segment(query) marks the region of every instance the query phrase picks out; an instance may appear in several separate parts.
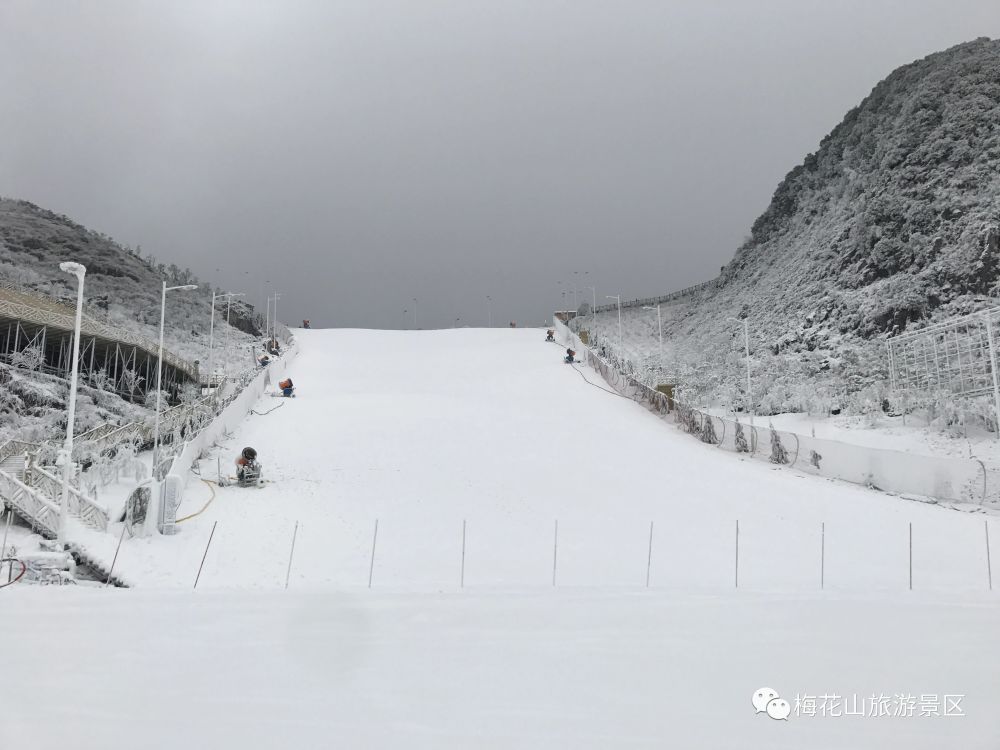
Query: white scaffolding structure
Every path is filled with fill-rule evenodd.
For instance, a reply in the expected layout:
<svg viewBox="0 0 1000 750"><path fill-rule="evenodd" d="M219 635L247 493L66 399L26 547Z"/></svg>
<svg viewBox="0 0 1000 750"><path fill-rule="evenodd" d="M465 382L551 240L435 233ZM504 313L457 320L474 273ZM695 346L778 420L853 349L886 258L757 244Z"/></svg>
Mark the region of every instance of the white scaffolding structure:
<svg viewBox="0 0 1000 750"><path fill-rule="evenodd" d="M992 395L998 425L1000 425L1000 384L998 380L997 336L1000 332L1000 306L975 313L950 319L924 329L887 339L887 352L891 387L895 391L950 393L954 395L970 397Z"/></svg>

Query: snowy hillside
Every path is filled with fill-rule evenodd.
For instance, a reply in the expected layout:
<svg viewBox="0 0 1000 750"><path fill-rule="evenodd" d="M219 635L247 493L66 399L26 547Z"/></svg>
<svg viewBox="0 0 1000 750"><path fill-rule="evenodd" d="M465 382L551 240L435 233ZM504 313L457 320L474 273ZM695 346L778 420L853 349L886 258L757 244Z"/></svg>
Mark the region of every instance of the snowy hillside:
<svg viewBox="0 0 1000 750"><path fill-rule="evenodd" d="M59 270L59 263L70 259L86 265L85 314L156 341L158 337L162 280L174 284L200 283L190 269L166 266L101 234L92 232L68 219L27 202L0 198L0 280L75 305L76 279ZM14 436L35 441L50 438L65 429L63 421L67 386L61 379L5 364L0 371L0 381L5 386L0 407L0 442ZM201 282L198 290L169 295L164 335L165 348L189 361L200 361L201 367L207 367L211 300L211 287ZM225 331L224 308L220 302L216 319L214 362L220 366L226 358L231 372L247 367L247 347L254 342L262 323L251 306L240 303L233 304L228 342ZM77 433L106 422L128 422L149 411L113 395L82 385L77 427Z"/></svg>
<svg viewBox="0 0 1000 750"><path fill-rule="evenodd" d="M995 305L1000 283L1000 42L981 39L929 56L896 70L883 81L780 183L767 210L754 223L751 234L712 286L664 309L665 357L659 358L655 312L631 310L633 347L625 354L639 367L654 371L663 363L690 385L697 401L729 404L743 399L743 329L732 317L748 319L755 367L755 397L764 413L803 410L811 400L858 411L885 398L884 337L920 327L935 319ZM614 343L617 339L617 312L600 315L596 326Z"/></svg>

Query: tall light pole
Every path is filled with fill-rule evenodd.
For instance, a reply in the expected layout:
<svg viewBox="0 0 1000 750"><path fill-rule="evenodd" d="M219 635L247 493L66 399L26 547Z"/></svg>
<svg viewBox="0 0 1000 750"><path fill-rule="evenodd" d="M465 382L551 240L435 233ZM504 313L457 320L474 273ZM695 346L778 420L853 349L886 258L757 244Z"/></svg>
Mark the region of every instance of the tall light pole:
<svg viewBox="0 0 1000 750"><path fill-rule="evenodd" d="M265 342L267 339L269 334L270 324L270 306L271 298L269 294L266 299L266 312L264 332Z"/></svg>
<svg viewBox="0 0 1000 750"><path fill-rule="evenodd" d="M493 327L492 311L491 304L491 296L487 294L486 298L488 315L488 327L491 328Z"/></svg>
<svg viewBox="0 0 1000 750"><path fill-rule="evenodd" d="M207 387L208 394L211 394L212 378L214 373L213 360L214 334L214 319L215 313L216 293L213 288L211 307L210 332L210 338L208 364Z"/></svg>
<svg viewBox="0 0 1000 750"><path fill-rule="evenodd" d="M209 377L209 390L211 390L211 380L214 375L214 361L213 357L214 347L214 325L215 305L216 299L226 298L227 302L226 327L224 349L225 353L224 366L224 379L228 366L228 354L230 322L230 313L231 301L233 297L245 296L245 293L233 293L217 294L213 291L212 312L212 323L210 327Z"/></svg>
<svg viewBox="0 0 1000 750"><path fill-rule="evenodd" d="M618 355L620 359L624 357L623 348L622 321L621 301L621 295L606 295L606 298L617 300L618 312L619 345L619 351Z"/></svg>
<svg viewBox="0 0 1000 750"><path fill-rule="evenodd" d="M596 325L596 286L589 286L584 289L590 289L592 292L591 326L591 337L593 334Z"/></svg>
<svg viewBox="0 0 1000 750"><path fill-rule="evenodd" d="M753 427L754 421L754 413L751 386L751 370L749 344L748 323L748 318L741 319L730 317L729 320L743 324L744 330L745 355L746 359L747 395L747 402L746 407L749 414L750 426Z"/></svg>
<svg viewBox="0 0 1000 750"><path fill-rule="evenodd" d="M75 320L73 354L68 405L66 436L63 450L59 452L62 463L62 491L57 539L58 547L65 549L70 475L72 466L73 432L74 428L81 330L84 282L86 271L85 265L74 262L64 262L59 265L61 270L76 276L78 285L77 302Z"/></svg>
<svg viewBox="0 0 1000 750"><path fill-rule="evenodd" d="M662 324L661 309L661 305L657 304L655 308L648 306L643 307L644 310L651 310L655 309L657 313L659 340L659 352L662 359L663 349Z"/></svg>
<svg viewBox="0 0 1000 750"><path fill-rule="evenodd" d="M156 393L156 406L154 426L153 473L155 479L158 465L159 432L161 401L162 362L164 330L166 292L176 290L191 290L198 289L197 285L183 285L168 287L165 280L162 284L161 305L161 317L159 335Z"/></svg>
<svg viewBox="0 0 1000 750"><path fill-rule="evenodd" d="M277 303L278 299L283 295L277 292L273 295L274 303L272 318L272 332L270 337L271 341L276 341L277 307Z"/></svg>

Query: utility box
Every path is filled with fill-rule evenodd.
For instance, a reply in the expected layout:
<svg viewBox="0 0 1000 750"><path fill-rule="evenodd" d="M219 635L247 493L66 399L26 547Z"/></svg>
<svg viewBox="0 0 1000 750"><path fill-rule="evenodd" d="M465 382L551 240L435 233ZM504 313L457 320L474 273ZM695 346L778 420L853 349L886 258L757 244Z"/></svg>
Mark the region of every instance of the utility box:
<svg viewBox="0 0 1000 750"><path fill-rule="evenodd" d="M667 400L668 411L674 411L674 394L675 384L661 384L656 386L656 391L662 393L666 396Z"/></svg>

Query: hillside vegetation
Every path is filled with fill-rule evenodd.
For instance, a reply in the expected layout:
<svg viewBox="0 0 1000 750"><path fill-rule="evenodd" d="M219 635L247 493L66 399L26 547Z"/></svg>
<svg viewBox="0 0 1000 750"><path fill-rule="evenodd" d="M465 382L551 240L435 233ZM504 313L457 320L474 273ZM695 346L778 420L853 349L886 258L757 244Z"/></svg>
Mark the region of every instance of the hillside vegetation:
<svg viewBox="0 0 1000 750"><path fill-rule="evenodd" d="M165 348L190 361L199 361L202 368L207 366L212 288L199 282L193 271L165 264L80 225L69 219L24 201L0 198L0 280L76 305L76 279L58 269L60 261L81 261L87 268L84 290L87 314L157 341L159 331L161 284L199 284L199 290L169 294L164 334ZM0 442L13 436L36 441L56 437L65 429L65 404L68 391L65 380L33 371L29 363L16 361L0 364ZM84 431L105 422L123 423L150 414L147 408L126 402L113 393L81 385L76 431ZM251 306L237 302L232 307L229 355L230 372L245 368L250 362L247 349L260 333L260 320ZM214 363L221 365L225 353L218 343L225 339L224 307L220 303L216 317ZM188 398L196 394L189 388Z"/></svg>
<svg viewBox="0 0 1000 750"><path fill-rule="evenodd" d="M779 185L768 208L753 224L752 233L723 270L717 286L695 295L669 311L670 367L681 370L700 400L738 399L742 330L730 317L749 318L763 410L778 411L803 409L805 400L820 398L833 405L861 394L861 401L881 402L884 396L884 340L890 335L927 325L930 321L995 305L1000 288L1000 42L979 38L899 68L881 82ZM662 364L652 356L645 369L658 369Z"/></svg>

